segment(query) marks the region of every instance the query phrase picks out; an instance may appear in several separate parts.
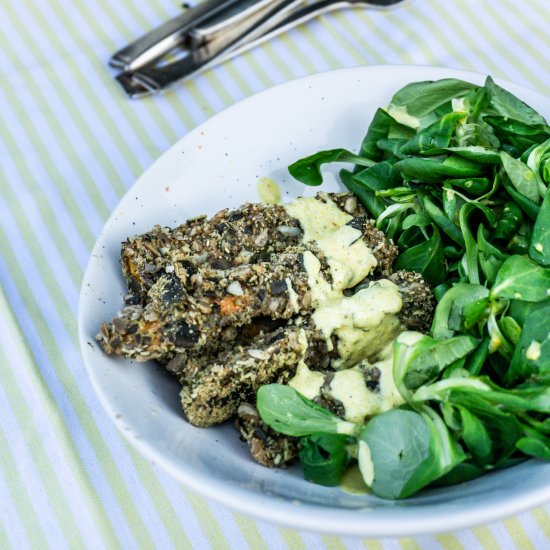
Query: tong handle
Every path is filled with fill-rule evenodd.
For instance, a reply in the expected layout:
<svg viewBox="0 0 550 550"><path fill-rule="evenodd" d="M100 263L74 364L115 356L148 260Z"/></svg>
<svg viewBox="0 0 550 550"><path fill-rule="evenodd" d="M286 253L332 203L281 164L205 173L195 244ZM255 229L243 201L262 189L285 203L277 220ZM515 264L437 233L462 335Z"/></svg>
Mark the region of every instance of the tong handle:
<svg viewBox="0 0 550 550"><path fill-rule="evenodd" d="M272 18L269 28L264 28L262 33L250 33L244 39L215 60L218 62L226 61L249 50L278 35L304 23L318 16L332 11L350 8L385 9L391 8L396 5L407 0L318 0L312 3L304 5L298 5L295 10L281 18Z"/></svg>
<svg viewBox="0 0 550 550"><path fill-rule="evenodd" d="M278 0L241 0L241 1L216 14L199 24L189 31L188 35L189 41L189 47L192 51L202 46L206 43L218 39L223 33L231 33L232 27L244 21L260 12L267 11Z"/></svg>
<svg viewBox="0 0 550 550"><path fill-rule="evenodd" d="M183 43L192 28L204 21L239 2L241 0L206 0L196 6L166 22L115 53L108 62L111 66L128 71L135 70L152 62L165 54L171 49Z"/></svg>
<svg viewBox="0 0 550 550"><path fill-rule="evenodd" d="M304 23L318 16L331 11L347 8L358 7L372 7L370 0L319 0L313 3L303 6L297 6L295 10L283 17L276 20L272 20L272 25L262 33L252 33L228 52L220 61L225 61L235 56L245 52L254 47L278 35ZM390 2L397 0L386 0Z"/></svg>
<svg viewBox="0 0 550 550"><path fill-rule="evenodd" d="M130 97L141 97L153 94L168 87L174 83L231 58L281 33L324 13L338 9L358 7L374 9L386 9L399 4L407 0L318 0L310 4L305 4L306 0L274 0L267 9L240 23L204 45L194 50L186 57L178 61L159 67L145 68L139 71L123 73L115 77ZM278 1L278 7L274 6Z"/></svg>
<svg viewBox="0 0 550 550"><path fill-rule="evenodd" d="M272 0L268 10L258 11L246 19L241 21L223 34L201 46L182 59L166 65L157 67L147 67L134 72L126 72L115 77L130 97L139 97L157 92L188 76L206 68L221 60L221 54L228 52L245 42L261 36L274 25L285 18L299 6L303 4L305 0Z"/></svg>

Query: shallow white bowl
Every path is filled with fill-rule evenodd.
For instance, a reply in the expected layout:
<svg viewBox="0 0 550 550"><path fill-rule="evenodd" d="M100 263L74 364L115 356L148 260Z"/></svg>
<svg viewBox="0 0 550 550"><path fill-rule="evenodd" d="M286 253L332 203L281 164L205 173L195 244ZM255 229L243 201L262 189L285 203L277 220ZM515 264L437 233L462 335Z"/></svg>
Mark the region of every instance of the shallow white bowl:
<svg viewBox="0 0 550 550"><path fill-rule="evenodd" d="M482 84L485 76L450 69L407 66L375 66L324 73L286 83L240 102L211 119L181 139L148 170L126 194L106 224L94 248L83 280L79 313L80 347L90 379L106 412L131 444L150 460L196 492L246 514L286 526L336 534L371 536L402 536L446 531L491 521L535 506L550 499L550 464L533 460L456 487L428 490L409 500L395 502L314 485L302 480L300 469L270 470L255 464L231 424L201 430L186 423L181 413L177 382L152 363L134 363L105 356L93 341L102 320L111 319L122 306L125 289L119 266L120 242L132 235L147 231L155 224L174 226L191 217L258 200L255 187L258 177L270 176L280 183L286 198L317 192L292 181L285 168L296 159L321 149L341 147L357 150L376 107L386 105L395 91L408 82L454 77ZM547 98L506 81L505 86L548 117L550 108ZM322 189L338 189L334 168Z"/></svg>

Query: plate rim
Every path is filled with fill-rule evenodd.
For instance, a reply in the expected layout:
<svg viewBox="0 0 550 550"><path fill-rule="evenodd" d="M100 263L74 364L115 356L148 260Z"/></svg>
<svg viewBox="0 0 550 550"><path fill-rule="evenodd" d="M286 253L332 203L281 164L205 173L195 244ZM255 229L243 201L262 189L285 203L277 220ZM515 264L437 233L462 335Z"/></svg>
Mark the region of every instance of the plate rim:
<svg viewBox="0 0 550 550"><path fill-rule="evenodd" d="M108 399L87 360L87 343L89 338L84 329L84 291L89 279L94 256L99 251L105 231L113 222L120 206L147 175L159 169L169 156L185 141L200 133L204 126L242 107L243 104L252 103L285 87L298 85L333 74L359 74L363 76L369 72L384 71L392 72L403 71L434 73L429 79L448 77L479 80L484 77L484 73L441 66L406 64L382 64L328 70L283 82L242 99L208 118L180 138L154 161L125 192L105 222L91 251L82 280L78 306L78 326L81 355L90 382L103 410L126 441L154 466L158 467L179 481L187 488L207 499L217 502L233 510L259 520L290 528L320 533L345 536L378 537L413 536L432 534L473 527L526 511L550 500L550 485L498 504L490 509L473 505L468 510L446 511L444 525L438 525L434 520L421 522L418 517L400 517L398 529L392 519L385 520L377 516L375 526L369 523L367 514L358 514L364 510L341 509L317 504L299 503L292 509L292 503L247 489L236 487L224 492L222 482L211 482L199 473L176 467L153 446L144 440L133 437L121 427ZM544 97L542 93L504 79L494 78L498 82ZM289 510L303 512L298 514L289 514Z"/></svg>

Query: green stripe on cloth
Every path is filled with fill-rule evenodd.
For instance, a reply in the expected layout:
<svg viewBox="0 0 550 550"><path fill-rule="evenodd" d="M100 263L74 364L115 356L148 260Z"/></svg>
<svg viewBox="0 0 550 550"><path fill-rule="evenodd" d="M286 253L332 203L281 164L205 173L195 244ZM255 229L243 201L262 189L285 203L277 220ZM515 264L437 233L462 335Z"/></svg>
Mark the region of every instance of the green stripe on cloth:
<svg viewBox="0 0 550 550"><path fill-rule="evenodd" d="M32 315L51 365L56 365L56 372L79 420L81 428L85 433L97 457L101 456L101 468L121 504L122 509L137 538L145 544L152 544L146 525L143 522L134 505L118 471L118 467L105 444L93 420L89 417L88 408L69 368L65 361L64 353L59 347L55 335L51 330L47 320L40 310L35 292L29 285L23 271L19 268L18 259L10 247L4 247L3 253L18 284L18 289L25 303L26 307ZM63 419L56 404L52 403L51 421L63 424ZM73 441L65 436L64 441L75 458L75 463L80 464L77 451L74 447ZM77 344L76 334L72 325L72 340ZM7 240L6 236L0 229L0 237Z"/></svg>
<svg viewBox="0 0 550 550"><path fill-rule="evenodd" d="M299 27L288 34L283 34L278 37L278 39L286 49L293 52L293 55L296 59L308 73L312 73L316 71L315 65L313 63L301 50L291 36L295 33L299 35L303 33L300 27Z"/></svg>
<svg viewBox="0 0 550 550"><path fill-rule="evenodd" d="M212 548L222 550L231 548L229 542L220 528L207 502L203 499L191 493L187 493L187 496L190 503L194 510L206 536Z"/></svg>
<svg viewBox="0 0 550 550"><path fill-rule="evenodd" d="M367 540L363 542L363 545L366 550L383 550L383 545L380 541L374 540Z"/></svg>
<svg viewBox="0 0 550 550"><path fill-rule="evenodd" d="M409 12L415 17L415 21L428 28L431 34L444 48L446 55L453 58L456 63L462 67L474 70L468 57L464 55L464 49L461 41L454 41L437 25L428 25L423 13L416 13L414 7ZM426 53L429 61L437 63L437 52L432 50ZM415 40L420 39L421 33L412 31L412 35ZM398 25L400 20L396 20L393 25ZM422 7L418 4L418 8Z"/></svg>
<svg viewBox="0 0 550 550"><path fill-rule="evenodd" d="M246 62L250 69L260 81L262 85L266 88L268 88L274 85L274 81L265 69L261 65L253 54L249 52L242 54L242 57Z"/></svg>
<svg viewBox="0 0 550 550"><path fill-rule="evenodd" d="M9 548L11 544L9 539L8 536L7 529L7 525L5 525L3 521L0 521L0 548Z"/></svg>
<svg viewBox="0 0 550 550"><path fill-rule="evenodd" d="M354 12L356 24L352 24L350 20L351 18L345 14L339 16L342 20L345 29L350 31L357 42L362 44L373 57L377 63L384 64L387 60L377 47L377 43L382 43L387 47L391 49L393 54L398 57L401 63L414 64L415 61L410 51L406 48L402 47L398 38L391 33L386 32L374 22L372 16L364 10L357 10Z"/></svg>
<svg viewBox="0 0 550 550"><path fill-rule="evenodd" d="M333 550L345 550L346 546L339 538L332 536L325 536L321 538L324 544L325 544L328 549Z"/></svg>
<svg viewBox="0 0 550 550"><path fill-rule="evenodd" d="M288 550L305 550L306 547L299 533L295 531L281 527L280 531L283 538L287 546Z"/></svg>
<svg viewBox="0 0 550 550"><path fill-rule="evenodd" d="M94 31L95 36L100 37L103 45L110 51L116 51L116 44L107 36L101 24L101 19L97 17L97 10L101 10L108 18L110 22L116 25L118 29L123 29L123 26L109 2L94 3L94 10L91 4L84 2L79 4L78 8L86 25ZM176 136L161 114L156 102L146 102L146 107L155 123L166 137L171 136L173 140ZM58 0L51 0L57 4L56 11L60 16L75 43L85 50L83 36L74 31L75 27L66 15L67 11L62 1ZM95 72L108 87L116 87L104 65L105 60L90 57L89 61L92 63ZM148 138L147 126L143 122L139 128L137 124L133 124L133 129L139 133L140 139ZM118 106L127 109L132 109L127 101L119 101ZM136 117L127 117L128 120L132 120L137 123L140 119ZM64 50L65 46L59 41L59 48ZM49 38L53 39L54 34L48 33Z"/></svg>
<svg viewBox="0 0 550 550"><path fill-rule="evenodd" d="M282 41L282 37L280 38L275 38L271 41L267 42L261 46L261 50L277 69L279 72L285 79L290 80L297 76L290 68L288 64L284 60L280 54L274 49L273 42L278 41L280 44ZM249 55L254 55L255 51L253 50Z"/></svg>
<svg viewBox="0 0 550 550"><path fill-rule="evenodd" d="M305 25L298 28L296 32L300 34L323 59L330 68L334 69L341 66L337 55L324 45L323 41L318 37L317 33L313 32L309 25Z"/></svg>
<svg viewBox="0 0 550 550"><path fill-rule="evenodd" d="M398 539L398 541L401 546L402 550L421 550L421 546L415 541L413 539L407 538L400 538L402 539Z"/></svg>
<svg viewBox="0 0 550 550"><path fill-rule="evenodd" d="M472 529L473 533L485 550L499 550L500 546L494 537L491 531L486 527L476 527Z"/></svg>
<svg viewBox="0 0 550 550"><path fill-rule="evenodd" d="M4 135L4 142L11 159L21 177L20 184L33 198L37 209L42 219L50 227L50 235L64 261L65 266L76 287L81 279L82 273L78 260L68 243L62 228L56 223L57 215L55 209L50 203L25 160L25 156L10 134L7 131ZM3 198L10 204L10 208L16 210L24 210L20 203L17 195L10 184L2 186ZM94 239L88 232L87 226L82 222L83 234L83 239L88 238L91 243ZM73 218L76 227L79 227L77 218ZM3 91L1 81L0 83L0 91ZM0 111L0 121L3 115Z"/></svg>
<svg viewBox="0 0 550 550"><path fill-rule="evenodd" d="M80 153L66 137L62 124L50 107L50 103L47 96L42 95L40 87L35 84L32 71L28 76L26 90L35 98L35 103L46 120L51 131L66 153L66 158L80 177L89 196L97 211L105 218L109 215L109 209L101 196L97 187L80 160ZM63 103L71 109L79 123L79 128L86 128L85 119L79 117L80 111L78 103L71 95L64 92L66 83L61 80L54 67L50 67L46 65L47 75L53 89L55 89L62 99ZM23 39L28 46L34 53L40 46L32 32L30 32L22 21L18 28ZM81 78L80 87L81 94L86 96L89 86L85 83L80 64L67 60L68 69L75 68L74 74ZM36 23L40 28L51 44L58 40L56 33L50 30L48 25ZM47 143L41 143L41 136L37 135L32 141L36 146L41 148L42 156L51 158ZM108 172L113 174L113 183L118 181L111 168L107 168L108 155L106 152L98 154ZM31 120L26 122L26 127L31 137L36 131ZM23 108L20 116L26 119L31 116ZM17 57L17 51L11 48L11 57ZM96 103L96 112L100 112L100 104ZM108 76L104 75L105 81L112 85L108 80ZM10 52L10 45L6 41L6 47ZM29 19L24 21L28 24L33 19ZM101 151L101 147L97 147L95 151ZM99 71L100 64L96 62ZM18 17L14 13L12 18Z"/></svg>
<svg viewBox="0 0 550 550"><path fill-rule="evenodd" d="M127 145L128 137L124 135L107 111L105 106L98 100L96 92L90 85L90 79L97 78L96 86L100 86L115 93L119 93L117 86L106 71L102 60L95 56L89 55L81 59L73 59L70 48L62 42L57 34L50 25L46 24L49 20L44 17L39 21L35 21L37 27L41 29L49 44L53 46L57 54L64 59L66 68L78 89L79 93L78 97L82 97L93 107L95 115L108 132L116 141L117 146L127 160L134 159L141 166L140 160L132 149ZM151 132L139 117L132 116L133 111L130 103L126 101L119 101L116 106L121 110L124 119L130 126L134 136L148 150L152 152L154 158L160 152L150 138ZM55 13L60 18L60 22L73 41L79 46L82 52L86 52L88 48L81 35L76 31L73 23L66 15L67 9L59 4ZM40 47L33 35L27 32L23 22L20 23L19 29L28 44L34 47L34 52ZM94 28L100 37L102 33L100 24L96 24ZM85 19L87 25L93 25L94 19L89 17ZM86 61L86 67L91 69L92 73L86 73L82 61ZM34 5L37 13L43 12L38 5ZM73 97L72 100L78 108L77 98ZM153 109L153 104L149 102L146 106ZM82 9L86 3L81 3L78 8Z"/></svg>
<svg viewBox="0 0 550 550"><path fill-rule="evenodd" d="M156 476L152 475L151 466L125 441L124 443L127 451L133 458L134 464L139 477L151 500L155 507L174 548L184 547L189 548L193 547L192 543L189 539L174 509L176 503L172 503L167 497L157 480Z"/></svg>
<svg viewBox="0 0 550 550"><path fill-rule="evenodd" d="M435 537L438 542L439 542L442 547L448 550L465 550L463 544L459 541L455 535L451 534L442 534Z"/></svg>
<svg viewBox="0 0 550 550"><path fill-rule="evenodd" d="M25 533L32 547L37 548L43 548L47 547L47 538L41 526L31 498L19 473L17 465L11 451L9 443L0 423L0 455L2 458L2 469L6 472L5 479L13 503L18 512ZM7 357L5 357L0 348L0 361L7 361ZM0 548L8 548L8 544L2 545L0 542ZM0 520L0 526L4 523Z"/></svg>
<svg viewBox="0 0 550 550"><path fill-rule="evenodd" d="M63 420L59 418L56 404L38 371L31 355L23 343L23 334L0 287L0 309L3 321L9 332L8 338L12 343L18 355L18 372L25 371L25 376L33 382L33 394L39 397L41 410L49 415L51 435L55 437L56 449L62 449L67 460L66 464L71 468L71 478L75 480L81 497L88 500L89 510L96 526L101 533L106 544L115 544L116 536L108 519L107 511L99 503L86 475L79 471L82 467L74 450L71 440L66 438L66 430ZM2 373L2 385L11 404L11 408L26 439L26 443L33 458L60 524L68 535L66 540L83 544L77 521L73 516L70 500L58 478L56 467L46 455L40 433L36 429L32 411L25 401L25 395L20 387L17 379L11 369L4 369ZM1 453L3 466L8 466L9 453ZM9 468L12 484L16 475L16 464ZM8 364L7 359L0 348L0 364ZM32 506L27 506L28 510L32 520L34 511ZM36 527L36 536L41 535L38 521ZM26 523L30 520L24 513L21 520ZM21 497L24 490L21 484ZM35 536L32 532L30 538Z"/></svg>
<svg viewBox="0 0 550 550"><path fill-rule="evenodd" d="M238 514L233 514L233 517L249 547L255 550L268 550L269 547L256 525L247 518Z"/></svg>
<svg viewBox="0 0 550 550"><path fill-rule="evenodd" d="M523 550L530 550L534 549L534 546L527 535L523 527L518 519L514 518L508 518L503 521L504 525L508 531L517 548L521 548Z"/></svg>
<svg viewBox="0 0 550 550"><path fill-rule="evenodd" d="M539 527L549 541L550 541L550 515L544 508L540 507L533 510L531 514L536 521Z"/></svg>
<svg viewBox="0 0 550 550"><path fill-rule="evenodd" d="M47 151L46 144L38 140L34 145L37 152L42 158L45 175L51 180L59 182L57 189L62 198L67 210L71 214L72 221L84 243L91 249L95 239L75 198L64 181L61 174ZM4 134L4 138L11 151L11 158L17 165L22 177L20 181L32 190L36 189L36 196L39 196L41 192L37 183L37 175L30 172L25 162L25 158L28 152L16 144L9 128ZM16 92L7 82L0 79L0 90L8 96L9 106L25 129L28 136L33 136L32 120L18 99ZM55 220L55 214L53 210L49 210L46 202L39 206L44 212L46 220ZM60 244L63 240L62 236L58 236L55 226L52 231ZM66 253L70 260L71 252L66 248ZM71 271L75 272L75 263Z"/></svg>
<svg viewBox="0 0 550 550"><path fill-rule="evenodd" d="M456 31L461 33L465 40L469 40L471 36L486 37L487 33L485 24L481 21L479 17L473 18L468 18L466 14L462 14L454 5L451 10L441 5L436 5L435 7L443 18L447 19L449 24ZM508 40L500 39L502 40L495 40L494 46L508 61L510 57L519 63L513 65L515 70L522 74L532 85L536 83L537 87L544 89L547 85L529 68L529 64L525 63L525 58L521 60L514 54L507 51L509 43ZM476 53L484 62L493 74L506 79L507 74L501 70L492 57L481 49L477 49ZM494 17L498 10L487 10L483 2L477 8L478 15L485 13L488 18ZM460 17L459 22L454 18L455 14ZM460 25L464 23L464 28Z"/></svg>
<svg viewBox="0 0 550 550"><path fill-rule="evenodd" d="M516 32L514 26L510 25L509 21L500 14L498 10L491 10L486 12L486 16L493 18L506 37L506 41L501 42L504 51L510 62L523 73L526 78L538 89L543 90L549 86L549 83L542 78L537 71L530 70L524 65L524 61L526 54L530 57L532 62L537 62L543 65L547 64L548 60L541 57L537 49L532 47L521 35ZM515 9L518 10L518 4Z"/></svg>
<svg viewBox="0 0 550 550"><path fill-rule="evenodd" d="M349 55L349 56L353 58L356 63L361 64L364 60L364 53L357 48L355 39L347 34L341 35L336 27L333 23L333 20L337 20L337 15L329 16L320 18L319 23L324 33L332 37L336 42L340 41L341 45ZM335 66L339 66L337 62Z"/></svg>

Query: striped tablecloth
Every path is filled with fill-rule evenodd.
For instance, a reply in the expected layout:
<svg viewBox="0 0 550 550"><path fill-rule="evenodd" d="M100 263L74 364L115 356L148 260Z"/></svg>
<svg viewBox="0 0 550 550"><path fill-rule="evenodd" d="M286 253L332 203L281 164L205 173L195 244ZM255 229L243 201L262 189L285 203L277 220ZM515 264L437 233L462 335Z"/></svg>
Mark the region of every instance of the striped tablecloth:
<svg viewBox="0 0 550 550"><path fill-rule="evenodd" d="M78 345L76 319L80 283L89 253L108 215L123 194L152 162L189 130L236 101L271 86L307 74L343 67L376 64L428 64L468 69L505 78L550 95L550 1L541 0L417 0L390 11L346 11L322 17L173 89L169 94L132 102L119 91L105 62L113 51L180 11L178 0L1 0L0 17L0 548L209 548L300 549L335 548L550 548L550 505L476 529L412 539L365 540L329 537L286 529L251 520L189 492L146 461L127 445L99 406L83 367Z"/></svg>

